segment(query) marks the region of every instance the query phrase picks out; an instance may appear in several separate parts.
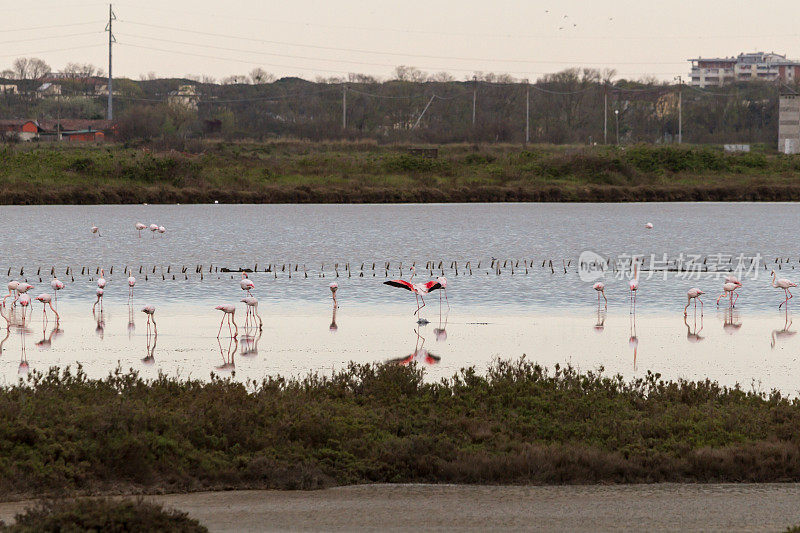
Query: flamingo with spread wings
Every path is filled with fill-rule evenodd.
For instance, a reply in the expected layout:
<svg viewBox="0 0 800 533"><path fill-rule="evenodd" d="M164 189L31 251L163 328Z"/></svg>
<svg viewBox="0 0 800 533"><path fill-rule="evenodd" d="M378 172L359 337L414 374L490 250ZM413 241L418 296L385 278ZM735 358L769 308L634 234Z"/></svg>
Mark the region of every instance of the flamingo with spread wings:
<svg viewBox="0 0 800 533"><path fill-rule="evenodd" d="M421 308L425 307L424 296L435 290L439 290L443 288L442 284L438 280L434 280L424 283L418 283L414 284L409 281L401 280L392 280L388 281L385 281L384 284L391 286L405 289L411 291L415 296L417 300L417 309L414 313L415 315L419 312ZM420 306L419 301L422 300L422 305Z"/></svg>

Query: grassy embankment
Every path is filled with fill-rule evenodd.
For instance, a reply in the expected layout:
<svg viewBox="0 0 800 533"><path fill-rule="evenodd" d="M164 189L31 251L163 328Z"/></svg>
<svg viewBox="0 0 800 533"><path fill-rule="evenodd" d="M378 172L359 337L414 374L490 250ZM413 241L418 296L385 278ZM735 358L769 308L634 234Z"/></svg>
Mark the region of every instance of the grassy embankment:
<svg viewBox="0 0 800 533"><path fill-rule="evenodd" d="M510 145L449 145L440 148L438 159L427 159L405 153L404 148L363 143L315 143L295 141L259 143L190 143L190 152L162 151L117 145L95 146L8 145L0 148L0 204L180 202L184 203L227 202L258 203L315 202L404 202L553 201L800 200L800 157L760 153L724 154L720 148L663 146L599 147L570 147L536 146L526 150Z"/></svg>
<svg viewBox="0 0 800 533"><path fill-rule="evenodd" d="M615 376L561 369L549 372L524 360L497 363L483 375L467 369L449 380L426 384L420 369L385 365L355 366L327 378L311 376L301 380L272 379L244 385L224 380L182 382L165 377L146 383L133 374L116 373L103 380L89 380L81 372L37 374L29 382L0 389L0 498L50 494L252 488L310 488L366 482L533 483L616 483L672 481L800 481L800 400L723 388L711 382L662 382L656 374L630 383Z"/></svg>

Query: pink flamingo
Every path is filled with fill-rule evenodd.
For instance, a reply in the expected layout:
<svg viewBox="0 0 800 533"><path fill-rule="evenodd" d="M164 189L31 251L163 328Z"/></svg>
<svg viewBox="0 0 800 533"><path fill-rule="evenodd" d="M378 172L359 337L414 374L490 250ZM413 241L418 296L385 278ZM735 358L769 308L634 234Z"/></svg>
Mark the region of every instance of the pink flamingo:
<svg viewBox="0 0 800 533"><path fill-rule="evenodd" d="M336 282L332 282L329 286L330 289L332 294L333 303L334 307L338 307L337 299L336 297L336 293L338 289L338 283Z"/></svg>
<svg viewBox="0 0 800 533"><path fill-rule="evenodd" d="M445 299L448 306L448 311L450 310L449 299L448 301L447 294L447 281L446 277L442 276L439 277L437 277L437 281L441 287L440 300L440 309L441 307L441 296L443 292L444 293Z"/></svg>
<svg viewBox="0 0 800 533"><path fill-rule="evenodd" d="M793 287L797 287L797 284L792 282L788 279L782 278L776 280L776 275L773 269L771 273L772 277L772 287L783 289L785 292L786 300L779 305L779 310L785 303L788 308L788 300L794 297L789 290L789 289Z"/></svg>
<svg viewBox="0 0 800 533"><path fill-rule="evenodd" d="M57 295L58 291L63 289L65 284L56 278L55 278L50 283L51 287L54 292L53 294L56 302L57 304Z"/></svg>
<svg viewBox="0 0 800 533"><path fill-rule="evenodd" d="M140 239L141 237L141 232L146 229L147 229L147 226L144 224L140 222L137 222L135 225L135 229L137 230L139 237Z"/></svg>
<svg viewBox="0 0 800 533"><path fill-rule="evenodd" d="M148 319L147 326L147 331L149 336L150 324L152 320L152 322L154 331L157 336L157 327L156 322L154 318L155 308L153 305L146 305L141 311L146 314Z"/></svg>
<svg viewBox="0 0 800 533"><path fill-rule="evenodd" d="M105 288L107 283L105 278L104 277L104 269L101 269L101 277L97 279L97 284L98 288L103 289Z"/></svg>
<svg viewBox="0 0 800 533"><path fill-rule="evenodd" d="M723 285L723 293L717 298L716 303L718 307L719 303L719 300L723 298L729 298L729 307L733 307L735 303L736 295L735 291L742 285L738 281L736 282L728 282Z"/></svg>
<svg viewBox="0 0 800 533"><path fill-rule="evenodd" d="M426 295L435 290L441 289L442 287L439 281L430 281L426 283L420 283L414 284L409 281L401 280L384 281L384 284L391 286L405 289L413 292L417 301L417 309L414 313L415 315L426 305L423 296ZM415 272L414 266L412 268L412 275L410 279L413 279ZM422 300L422 306L418 305L420 300Z"/></svg>
<svg viewBox="0 0 800 533"><path fill-rule="evenodd" d="M235 322L235 318L234 316L236 308L235 305L229 304L223 304L215 307L215 309L224 312L217 338L220 338L221 330L226 318L227 318L230 332L232 337L235 338L238 336L238 327ZM231 329L231 322L236 329L234 333Z"/></svg>
<svg viewBox="0 0 800 533"><path fill-rule="evenodd" d="M166 232L166 228L163 226L159 226L158 229L158 233L162 235Z"/></svg>
<svg viewBox="0 0 800 533"><path fill-rule="evenodd" d="M26 294L30 289L34 288L34 286L28 283L24 282L20 282L17 289L17 300L19 300L21 296L22 295ZM28 300L30 304L30 299L28 299ZM31 313L32 311L32 306L31 308Z"/></svg>
<svg viewBox="0 0 800 533"><path fill-rule="evenodd" d="M242 272L242 278L240 282L240 286L242 290L246 292L248 296L252 296L250 291L254 289L254 283L248 277L246 272Z"/></svg>
<svg viewBox="0 0 800 533"><path fill-rule="evenodd" d="M96 297L97 297L96 301L93 306L93 314L98 303L100 304L101 312L102 314L102 307L103 309L102 300L104 293L104 289L100 288L96 289Z"/></svg>
<svg viewBox="0 0 800 533"><path fill-rule="evenodd" d="M630 303L632 307L632 312L636 313L635 312L636 304L636 297L639 286L639 278L638 261L635 260L633 266L634 278L629 282L630 298Z"/></svg>
<svg viewBox="0 0 800 533"><path fill-rule="evenodd" d="M45 322L47 321L46 308L49 305L54 314L55 314L57 323L60 321L60 317L57 311L53 306L52 301L52 295L44 293L36 297L36 300L43 304L43 319Z"/></svg>
<svg viewBox="0 0 800 533"><path fill-rule="evenodd" d="M26 316L26 310L28 306L29 306L31 302L30 297L26 294L22 294L18 299L20 305L23 309L22 316L22 323L24 329L24 325Z"/></svg>
<svg viewBox="0 0 800 533"><path fill-rule="evenodd" d="M686 317L688 313L688 307L693 300L695 300L694 305L696 314L696 304L699 300L701 304L701 317L703 313L703 303L699 296L705 294L703 291L697 288L691 288L687 293L687 303L684 310L684 316Z"/></svg>
<svg viewBox="0 0 800 533"><path fill-rule="evenodd" d="M129 287L129 300L133 299L132 298L133 292L134 285L135 287L136 279L130 274L127 280Z"/></svg>
<svg viewBox="0 0 800 533"><path fill-rule="evenodd" d="M245 326L247 328L248 318L252 316L257 317L259 322L259 331L262 331L263 323L261 318L257 311L258 304L258 300L254 297L250 296L251 297L245 297L240 301L246 304L246 317Z"/></svg>
<svg viewBox="0 0 800 533"><path fill-rule="evenodd" d="M99 238L101 236L99 232L99 228L96 226L92 226L91 228L91 232L92 234L96 234Z"/></svg>
<svg viewBox="0 0 800 533"><path fill-rule="evenodd" d="M598 306L599 308L600 298L601 294L602 296L605 301L605 307L607 310L607 299L604 293L604 290L605 286L603 282L598 282L593 285L593 289L598 292L597 293Z"/></svg>
<svg viewBox="0 0 800 533"><path fill-rule="evenodd" d="M9 281L7 287L8 289L8 293L3 299L2 305L5 306L5 302L8 297L13 297L15 302L18 295L17 291L20 283L17 281Z"/></svg>
<svg viewBox="0 0 800 533"><path fill-rule="evenodd" d="M158 230L158 225L156 224L151 224L149 227L150 230L153 236L154 239L155 235L155 234Z"/></svg>

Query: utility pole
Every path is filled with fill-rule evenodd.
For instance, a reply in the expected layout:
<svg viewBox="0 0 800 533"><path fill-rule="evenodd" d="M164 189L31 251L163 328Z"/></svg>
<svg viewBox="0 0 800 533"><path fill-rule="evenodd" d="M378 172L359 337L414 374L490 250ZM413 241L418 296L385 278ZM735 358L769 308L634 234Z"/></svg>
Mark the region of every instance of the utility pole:
<svg viewBox="0 0 800 533"><path fill-rule="evenodd" d="M342 103L342 129L346 131L347 125L347 103L346 98L347 90L347 86L343 84Z"/></svg>
<svg viewBox="0 0 800 533"><path fill-rule="evenodd" d="M472 121L473 129L476 122L476 109L477 87L477 76L473 75L473 98Z"/></svg>
<svg viewBox="0 0 800 533"><path fill-rule="evenodd" d="M678 97L679 95L678 104L679 123L678 134L678 144L682 144L682 76L678 76L675 78L678 82L679 86Z"/></svg>
<svg viewBox="0 0 800 533"><path fill-rule="evenodd" d="M113 90L112 61L112 44L116 41L112 29L112 22L117 19L112 9L112 5L109 3L109 16L108 23L105 30L108 34L108 55L109 59L108 70L108 83L107 87L108 91L107 118L109 120L113 120Z"/></svg>
<svg viewBox="0 0 800 533"><path fill-rule="evenodd" d="M526 121L525 142L526 146L530 141L530 132L529 111L529 104L530 86L528 80L526 80Z"/></svg>
<svg viewBox="0 0 800 533"><path fill-rule="evenodd" d="M607 145L608 143L607 139L608 131L608 111L607 88L607 83L604 83L604 144Z"/></svg>
<svg viewBox="0 0 800 533"><path fill-rule="evenodd" d="M616 122L616 143L618 147L620 142L619 131L619 110L615 108L614 114L615 112Z"/></svg>

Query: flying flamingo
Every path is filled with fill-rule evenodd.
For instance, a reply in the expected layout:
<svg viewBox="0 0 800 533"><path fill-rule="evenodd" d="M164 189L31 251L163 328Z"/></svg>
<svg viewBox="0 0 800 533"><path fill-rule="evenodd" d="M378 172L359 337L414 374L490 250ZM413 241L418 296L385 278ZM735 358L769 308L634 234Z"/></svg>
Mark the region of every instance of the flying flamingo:
<svg viewBox="0 0 800 533"><path fill-rule="evenodd" d="M263 323L257 310L258 304L258 300L254 297L250 296L242 299L241 302L246 303L246 318L245 325L247 325L248 317L253 316L257 317L259 322L259 331L262 331Z"/></svg>
<svg viewBox="0 0 800 533"><path fill-rule="evenodd" d="M784 278L780 278L776 280L776 275L773 269L771 273L772 277L772 287L783 289L785 292L786 300L779 305L779 309L785 304L788 306L789 299L793 298L792 294L788 290L793 287L797 287L797 284L792 282L789 280Z"/></svg>
<svg viewBox="0 0 800 533"><path fill-rule="evenodd" d="M150 230L153 236L153 239L155 236L155 232L159 231L158 230L158 225L156 224L151 224L149 227Z"/></svg>
<svg viewBox="0 0 800 533"><path fill-rule="evenodd" d="M97 281L97 285L99 289L104 289L107 283L105 278L104 277L104 269L101 269L101 276Z"/></svg>
<svg viewBox="0 0 800 533"><path fill-rule="evenodd" d="M99 288L97 289L96 290L96 297L97 297L96 301L93 306L93 314L94 312L96 307L98 303L100 304L101 312L102 314L102 300L104 293L104 289L100 288Z"/></svg>
<svg viewBox="0 0 800 533"><path fill-rule="evenodd" d="M136 281L135 277L133 277L132 273L130 274L127 280L129 287L129 300L131 300L132 299L133 291Z"/></svg>
<svg viewBox="0 0 800 533"><path fill-rule="evenodd" d="M54 292L53 294L56 302L57 304L57 295L58 291L63 289L65 284L56 278L55 278L51 281L50 285Z"/></svg>
<svg viewBox="0 0 800 533"><path fill-rule="evenodd" d="M252 296L250 291L254 289L254 283L247 276L246 272L242 272L242 278L240 282L240 286L242 290L246 292L248 296Z"/></svg>
<svg viewBox="0 0 800 533"><path fill-rule="evenodd" d="M733 307L735 303L736 297L735 291L742 285L737 281L736 283L732 282L726 282L723 286L723 293L718 297L716 303L718 307L719 303L719 300L723 298L729 298L729 307Z"/></svg>
<svg viewBox="0 0 800 533"><path fill-rule="evenodd" d="M146 229L147 229L147 226L144 224L140 222L137 222L135 225L135 229L136 229L139 235L139 238L141 238L141 232Z"/></svg>
<svg viewBox="0 0 800 533"><path fill-rule="evenodd" d="M605 300L605 307L607 310L607 299L604 293L604 290L605 286L603 282L598 282L593 285L593 289L598 292L597 293L598 305L599 308L600 299L601 294L602 295L604 300Z"/></svg>
<svg viewBox="0 0 800 533"><path fill-rule="evenodd" d="M158 233L163 235L166 231L166 228L163 226L159 226L158 229Z"/></svg>
<svg viewBox="0 0 800 533"><path fill-rule="evenodd" d="M227 318L230 332L232 337L235 338L238 336L238 327L235 322L235 318L234 316L236 308L235 305L229 304L223 304L215 307L215 309L222 311L224 313L223 316L217 338L220 338L221 330L226 318ZM235 333L231 330L231 321L236 329Z"/></svg>
<svg viewBox="0 0 800 533"><path fill-rule="evenodd" d="M384 284L391 286L405 289L414 293L417 300L417 310L413 313L416 315L425 305L423 296L428 294L431 292L442 288L441 284L437 281L430 281L426 283L420 283L414 284L409 281L401 280L384 281ZM412 267L412 275L410 279L413 279L416 270ZM422 306L418 305L420 300L422 300Z"/></svg>
<svg viewBox="0 0 800 533"><path fill-rule="evenodd" d="M147 326L147 331L149 336L150 324L152 320L152 322L154 331L157 336L157 326L154 317L155 307L151 305L146 305L141 311L146 314L148 319Z"/></svg>
<svg viewBox="0 0 800 533"><path fill-rule="evenodd" d="M338 307L338 305L336 297L336 293L338 289L338 284L337 282L333 282L329 285L332 295L333 303L334 307Z"/></svg>
<svg viewBox="0 0 800 533"><path fill-rule="evenodd" d="M36 300L41 302L43 305L43 319L46 323L47 319L46 310L47 305L49 305L51 309L55 314L57 323L60 321L60 317L58 313L53 306L52 301L52 295L44 293L36 297Z"/></svg>
<svg viewBox="0 0 800 533"><path fill-rule="evenodd" d="M99 232L99 228L96 226L92 226L91 228L91 232L92 234L96 234L99 238L101 236Z"/></svg>
<svg viewBox="0 0 800 533"><path fill-rule="evenodd" d="M7 298L12 297L14 298L14 302L16 301L18 286L19 288L19 281L10 281L7 286L8 288L8 293L3 299L2 305L5 306L5 302Z"/></svg>
<svg viewBox="0 0 800 533"><path fill-rule="evenodd" d="M703 303L699 296L705 294L703 291L697 288L691 288L687 293L687 303L684 310L684 316L687 316L688 307L693 300L695 300L694 305L696 314L696 304L699 300L701 304L701 317L703 313Z"/></svg>

